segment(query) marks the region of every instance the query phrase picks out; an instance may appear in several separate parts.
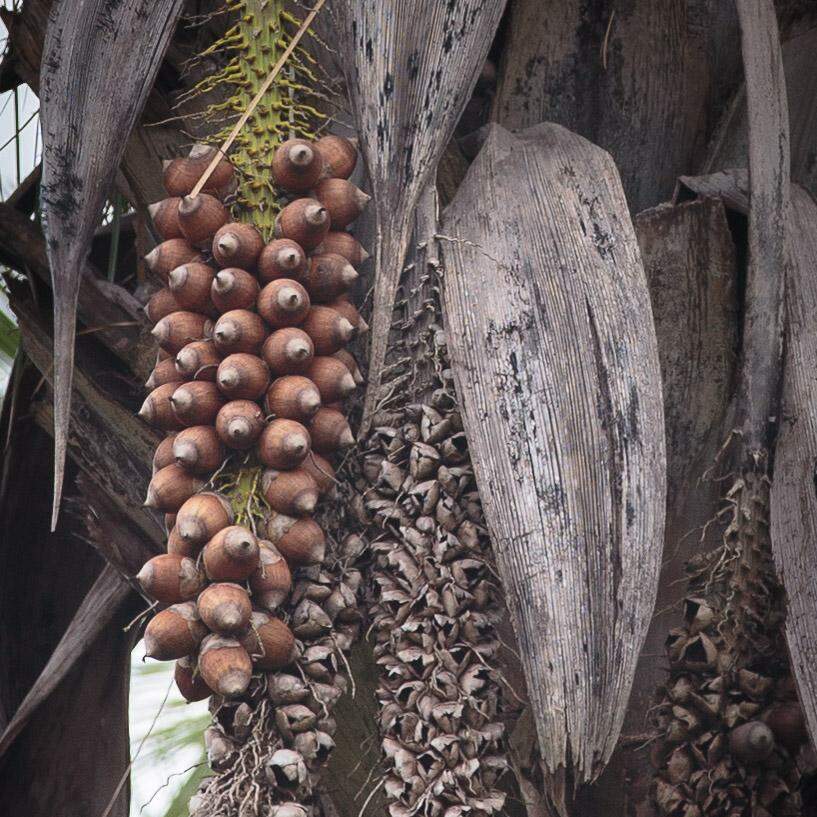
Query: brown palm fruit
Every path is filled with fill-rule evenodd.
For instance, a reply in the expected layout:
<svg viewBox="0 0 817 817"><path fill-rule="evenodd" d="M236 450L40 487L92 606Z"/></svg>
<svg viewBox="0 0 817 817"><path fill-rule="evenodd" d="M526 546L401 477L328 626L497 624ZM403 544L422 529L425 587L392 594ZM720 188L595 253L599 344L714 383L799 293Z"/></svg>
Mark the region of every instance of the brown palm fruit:
<svg viewBox="0 0 817 817"><path fill-rule="evenodd" d="M259 540L259 565L249 578L249 582L253 603L270 612L275 611L286 599L292 589L292 576L288 564L276 547L269 540Z"/></svg>
<svg viewBox="0 0 817 817"><path fill-rule="evenodd" d="M213 426L209 425L196 425L185 429L176 435L173 446L173 455L176 462L190 472L197 474L209 474L218 469L223 462L225 457L224 448Z"/></svg>
<svg viewBox="0 0 817 817"><path fill-rule="evenodd" d="M167 358L164 360L158 361L145 383L146 388L153 389L168 383L179 382L183 380L176 368L173 358Z"/></svg>
<svg viewBox="0 0 817 817"><path fill-rule="evenodd" d="M175 526L176 517L176 513L164 513L164 519L165 531L169 533L171 529Z"/></svg>
<svg viewBox="0 0 817 817"><path fill-rule="evenodd" d="M247 270L254 270L259 256L264 246L263 240L257 229L251 225L238 222L228 222L218 229L213 239L212 250L214 259L220 267L235 267Z"/></svg>
<svg viewBox="0 0 817 817"><path fill-rule="evenodd" d="M311 339L314 346L315 355L329 355L341 348L353 338L355 334L354 325L344 316L332 308L325 306L313 305L300 327Z"/></svg>
<svg viewBox="0 0 817 817"><path fill-rule="evenodd" d="M763 721L772 731L777 741L784 746L791 753L796 753L797 748L808 741L808 731L802 708L798 701L782 701L774 704L763 713Z"/></svg>
<svg viewBox="0 0 817 817"><path fill-rule="evenodd" d="M171 290L167 287L163 287L152 294L143 309L146 316L153 325L168 315L180 310L181 308Z"/></svg>
<svg viewBox="0 0 817 817"><path fill-rule="evenodd" d="M335 471L331 464L325 458L313 451L311 451L300 467L312 476L316 483L319 491L321 495L327 495L334 491L336 482L335 477Z"/></svg>
<svg viewBox="0 0 817 817"><path fill-rule="evenodd" d="M241 352L257 354L268 333L267 328L260 316L247 310L231 310L220 317L216 323L213 333L216 348L224 355Z"/></svg>
<svg viewBox="0 0 817 817"><path fill-rule="evenodd" d="M332 403L343 399L353 392L356 386L353 376L344 363L333 357L319 356L314 358L305 373L308 378L314 382L319 391L322 403Z"/></svg>
<svg viewBox="0 0 817 817"><path fill-rule="evenodd" d="M274 329L290 326L296 326L304 320L310 308L310 298L303 286L291 279L277 279L264 286L260 291L257 302L257 309L262 318Z"/></svg>
<svg viewBox="0 0 817 817"><path fill-rule="evenodd" d="M324 168L324 161L322 156L311 143L303 139L289 139L281 144L276 150L272 159L271 168L273 179L277 185L285 190L295 192L306 192L313 188L323 174Z"/></svg>
<svg viewBox="0 0 817 817"><path fill-rule="evenodd" d="M343 315L352 325L357 333L362 335L368 331L369 327L365 320L364 321L356 307L351 303L346 295L342 295L326 304L331 308Z"/></svg>
<svg viewBox="0 0 817 817"><path fill-rule="evenodd" d="M354 438L347 420L341 412L335 409L323 408L316 412L309 426L310 433L312 440L312 448L319 453L325 455L331 454L340 449L354 444Z"/></svg>
<svg viewBox="0 0 817 817"><path fill-rule="evenodd" d="M307 456L310 449L310 435L306 428L299 422L288 419L279 418L271 421L264 429L258 441L257 454L260 461L267 467L283 470L295 468L300 465Z"/></svg>
<svg viewBox="0 0 817 817"><path fill-rule="evenodd" d="M287 374L296 374L304 371L311 361L314 355L314 345L312 339L302 328L286 327L274 331L265 341L261 351L262 356L270 370L276 376ZM313 307L307 317L307 321L314 310Z"/></svg>
<svg viewBox="0 0 817 817"><path fill-rule="evenodd" d="M168 286L182 309L210 314L214 311L214 306L211 300L210 293L215 271L206 264L199 262L192 262L181 265L170 271L168 278Z"/></svg>
<svg viewBox="0 0 817 817"><path fill-rule="evenodd" d="M334 231L330 230L319 246L315 248L315 254L333 253L343 257L356 268L371 256L360 243L350 233L343 231Z"/></svg>
<svg viewBox="0 0 817 817"><path fill-rule="evenodd" d="M137 575L136 578L145 594L156 601L166 604L178 604L193 599L199 594L205 582L205 578L192 559L174 554L161 554L147 561Z"/></svg>
<svg viewBox="0 0 817 817"><path fill-rule="evenodd" d="M306 516L312 513L316 507L319 496L319 491L316 481L304 468L297 468L293 470L281 471L271 469L265 470L262 477L262 488L265 498L272 509L278 513L296 517Z"/></svg>
<svg viewBox="0 0 817 817"><path fill-rule="evenodd" d="M215 307L222 313L234 310L250 310L255 308L260 287L256 278L245 270L234 267L228 267L216 273L211 287L210 298Z"/></svg>
<svg viewBox="0 0 817 817"><path fill-rule="evenodd" d="M328 211L320 202L312 198L299 198L292 202L282 209L275 221L275 238L288 238L297 243L307 252L312 251L324 238L330 227L330 220Z"/></svg>
<svg viewBox="0 0 817 817"><path fill-rule="evenodd" d="M217 198L209 194L201 193L196 196L187 195L183 197L178 210L180 227L184 236L190 245L198 247L209 247L218 229L228 221L229 215L227 210Z"/></svg>
<svg viewBox="0 0 817 817"><path fill-rule="evenodd" d="M316 141L313 146L323 159L325 175L335 178L348 179L354 170L357 160L357 150L353 142L342 136L334 134L327 134Z"/></svg>
<svg viewBox="0 0 817 817"><path fill-rule="evenodd" d="M191 342L186 345L176 354L174 362L178 372L186 380L200 380L215 381L217 369L221 359L216 349L212 339Z"/></svg>
<svg viewBox="0 0 817 817"><path fill-rule="evenodd" d="M155 450L152 462L152 470L154 474L159 470L175 462L175 458L173 452L173 445L176 434L171 434L162 440Z"/></svg>
<svg viewBox="0 0 817 817"><path fill-rule="evenodd" d="M212 691L226 697L233 697L243 694L249 685L252 675L252 663L248 654L239 641L218 635L210 635L203 641L198 658L198 668L204 681Z"/></svg>
<svg viewBox="0 0 817 817"><path fill-rule="evenodd" d="M276 417L295 420L305 423L315 416L321 405L320 393L314 383L306 377L295 375L285 375L274 380L267 391L265 402L268 412Z"/></svg>
<svg viewBox="0 0 817 817"><path fill-rule="evenodd" d="M208 338L213 334L213 321L204 315L188 311L177 311L159 320L151 331L162 349L171 354L175 355L185 346L191 342Z"/></svg>
<svg viewBox="0 0 817 817"><path fill-rule="evenodd" d="M181 658L194 652L208 632L198 615L195 602L184 602L170 607L157 613L147 625L144 635L144 641L146 656L163 661Z"/></svg>
<svg viewBox="0 0 817 817"><path fill-rule="evenodd" d="M176 417L186 426L209 425L214 422L219 410L226 402L217 385L209 381L194 381L183 384L176 389L170 399Z"/></svg>
<svg viewBox="0 0 817 817"><path fill-rule="evenodd" d="M177 514L176 528L180 539L190 546L203 546L222 530L232 525L233 521L233 513L229 502L220 495L213 492L204 492L195 495L189 499L182 505Z"/></svg>
<svg viewBox="0 0 817 817"><path fill-rule="evenodd" d="M138 413L139 417L154 427L167 431L177 430L183 426L173 412L171 398L176 389L184 383L177 381L171 381L152 390L145 399Z"/></svg>
<svg viewBox="0 0 817 817"><path fill-rule="evenodd" d="M148 269L165 283L171 270L183 264L203 261L203 257L200 251L192 246L183 238L173 238L162 242L147 254L144 259Z"/></svg>
<svg viewBox="0 0 817 817"><path fill-rule="evenodd" d="M303 249L297 242L284 238L273 240L264 247L259 257L257 264L258 277L262 284L281 278L290 278L297 279L307 268L307 256Z"/></svg>
<svg viewBox="0 0 817 817"><path fill-rule="evenodd" d="M186 656L176 661L174 672L174 679L179 692L186 701L191 703L209 698L212 692L198 671L195 659L190 656Z"/></svg>
<svg viewBox="0 0 817 817"><path fill-rule="evenodd" d="M238 450L245 450L251 448L261 434L265 425L263 413L257 403L247 400L230 401L222 407L217 415L215 425L216 431L221 441L230 448Z"/></svg>
<svg viewBox="0 0 817 817"><path fill-rule="evenodd" d="M358 278L358 273L346 259L339 255L331 253L319 255L313 255L310 259L309 269L301 276L301 281L308 292L311 300L317 303L323 303L330 302L347 291Z"/></svg>
<svg viewBox="0 0 817 817"><path fill-rule="evenodd" d="M316 199L325 207L329 214L331 229L336 230L343 230L362 213L370 199L368 195L346 179L332 178L326 178L315 187L314 194Z"/></svg>
<svg viewBox="0 0 817 817"><path fill-rule="evenodd" d="M261 611L254 611L251 617L250 628L240 641L247 651L256 667L264 671L270 671L283 668L292 663L295 657L295 639L291 630L284 622Z"/></svg>
<svg viewBox="0 0 817 817"><path fill-rule="evenodd" d="M773 752L775 745L774 735L771 729L765 724L759 721L750 721L732 729L729 735L729 748L732 755L741 763L751 765L762 762Z"/></svg>
<svg viewBox="0 0 817 817"><path fill-rule="evenodd" d="M323 560L325 555L325 536L320 526L311 518L294 518L290 516L274 512L267 521L267 535L270 540L290 565L298 567L320 564Z"/></svg>
<svg viewBox="0 0 817 817"><path fill-rule="evenodd" d="M203 550L203 562L206 575L211 581L232 582L243 582L259 567L259 547L256 537L249 529L238 525L231 525L220 530L208 541Z"/></svg>
<svg viewBox="0 0 817 817"><path fill-rule="evenodd" d="M257 400L266 392L270 379L270 371L264 360L257 356L245 353L237 353L226 356L219 366L217 372L216 383L224 395L231 400Z"/></svg>
<svg viewBox="0 0 817 817"><path fill-rule="evenodd" d="M244 632L250 621L251 609L250 599L245 589L237 584L222 582L209 585L199 594L197 601L198 612L202 620L212 632L224 635L231 635Z"/></svg>
<svg viewBox="0 0 817 817"><path fill-rule="evenodd" d="M163 167L163 182L168 194L174 196L185 196L191 192L209 165L217 148L197 143L191 149L187 157L165 161ZM234 168L226 157L222 157L209 177L203 188L203 192L222 197L230 190L234 180Z"/></svg>
<svg viewBox="0 0 817 817"><path fill-rule="evenodd" d="M360 385L365 381L355 358L347 349L340 349L331 356L341 362L347 369L352 376L356 385Z"/></svg>
<svg viewBox="0 0 817 817"><path fill-rule="evenodd" d="M179 465L175 463L161 469L154 474L149 484L146 497L145 506L166 512L177 512L184 502L203 488L205 483L197 477L189 473Z"/></svg>
<svg viewBox="0 0 817 817"><path fill-rule="evenodd" d="M178 209L182 198L174 196L162 200L148 206L148 212L158 233L163 240L183 237L178 216Z"/></svg>
<svg viewBox="0 0 817 817"><path fill-rule="evenodd" d="M178 531L178 527L174 525L169 532L166 547L167 553L194 559L197 557L203 546L204 545L189 543L182 539Z"/></svg>

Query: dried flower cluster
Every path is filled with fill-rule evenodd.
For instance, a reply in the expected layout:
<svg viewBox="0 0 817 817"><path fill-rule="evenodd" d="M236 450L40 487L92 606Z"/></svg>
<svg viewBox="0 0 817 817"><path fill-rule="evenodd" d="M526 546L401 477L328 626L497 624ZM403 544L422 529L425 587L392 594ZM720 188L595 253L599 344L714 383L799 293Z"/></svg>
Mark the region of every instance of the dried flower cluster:
<svg viewBox="0 0 817 817"><path fill-rule="evenodd" d="M169 197L150 208L161 242L145 259L152 273L163 285L145 306L161 349L140 416L168 434L157 449L146 504L167 513L167 552L148 561L137 577L146 595L163 607L148 624L144 636L148 656L176 662L176 683L187 700L210 699L215 722L205 735L211 764L217 772L194 802L198 815L308 814L318 771L333 747L331 709L344 690L343 654L357 634L360 575L352 566L363 547L354 536L327 557L326 534L313 517L319 498L335 491L334 469L327 458L354 441L341 404L363 379L353 357L343 346L366 326L346 294L366 253L345 229L361 211L368 198L348 181L357 159L355 147L342 137L326 136L314 143L296 138L283 143L271 158L273 178L280 187L297 195L277 216L274 240L266 244L252 224L231 221L228 205L236 174L223 157L199 194L191 193L214 155L212 149L196 145L189 156L166 163L164 181Z"/></svg>
<svg viewBox="0 0 817 817"><path fill-rule="evenodd" d="M728 496L730 520L722 548L690 563L690 595L685 602L685 625L671 632L667 644L671 678L661 693L656 717L660 735L652 754L658 770L653 791L659 814L675 817L792 817L801 813L800 774L815 763L808 750L808 735L789 666L782 629L783 620L781 592L775 580L768 535L768 484L762 475L750 473L740 479Z"/></svg>

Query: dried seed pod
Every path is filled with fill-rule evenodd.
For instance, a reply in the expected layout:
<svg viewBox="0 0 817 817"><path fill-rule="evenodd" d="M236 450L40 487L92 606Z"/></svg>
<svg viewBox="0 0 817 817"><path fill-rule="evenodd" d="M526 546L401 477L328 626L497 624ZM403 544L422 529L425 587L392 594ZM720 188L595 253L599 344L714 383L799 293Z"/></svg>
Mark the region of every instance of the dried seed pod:
<svg viewBox="0 0 817 817"><path fill-rule="evenodd" d="M176 195L159 201L148 206L148 212L159 235L164 240L183 237L178 216L178 209L182 199Z"/></svg>
<svg viewBox="0 0 817 817"><path fill-rule="evenodd" d="M316 185L324 170L324 159L311 143L302 139L289 139L281 144L274 153L271 165L272 176L275 183L287 191L300 192L306 192Z"/></svg>
<svg viewBox="0 0 817 817"><path fill-rule="evenodd" d="M221 359L212 339L195 341L184 346L175 356L175 367L185 380L198 380L215 381L217 368Z"/></svg>
<svg viewBox="0 0 817 817"><path fill-rule="evenodd" d="M263 612L255 611L251 617L249 629L242 639L242 643L257 668L266 671L281 669L292 663L295 656L294 634L284 622Z"/></svg>
<svg viewBox="0 0 817 817"><path fill-rule="evenodd" d="M144 635L144 641L146 656L163 661L181 658L194 652L208 632L198 615L195 603L191 601L173 605L159 612L148 622Z"/></svg>
<svg viewBox="0 0 817 817"><path fill-rule="evenodd" d="M291 590L292 584L291 572L286 561L276 547L269 540L259 540L259 565L249 579L253 602L269 612L273 612L285 601Z"/></svg>
<svg viewBox="0 0 817 817"><path fill-rule="evenodd" d="M189 702L201 701L211 696L212 692L199 673L194 659L188 655L176 661L174 672L174 679L177 687L183 698Z"/></svg>
<svg viewBox="0 0 817 817"><path fill-rule="evenodd" d="M320 393L314 383L306 377L295 375L287 375L274 380L267 391L265 401L268 412L277 417L296 420L305 423L315 416L321 405Z"/></svg>
<svg viewBox="0 0 817 817"><path fill-rule="evenodd" d="M311 422L308 426L312 440L312 449L321 454L331 454L340 449L353 445L355 441L350 427L344 415L336 409L323 408L316 412Z"/></svg>
<svg viewBox="0 0 817 817"><path fill-rule="evenodd" d="M183 264L203 261L203 257L199 250L193 247L183 238L173 238L162 242L147 254L144 258L146 265L151 272L165 282L171 270Z"/></svg>
<svg viewBox="0 0 817 817"><path fill-rule="evenodd" d="M267 327L260 316L248 310L238 309L230 311L222 315L215 324L213 335L216 347L223 355L241 352L257 354L268 333Z"/></svg>
<svg viewBox="0 0 817 817"><path fill-rule="evenodd" d="M143 309L147 318L153 325L163 318L181 309L174 295L169 288L163 287L155 292L148 300Z"/></svg>
<svg viewBox="0 0 817 817"><path fill-rule="evenodd" d="M260 291L257 302L257 309L262 318L274 329L298 325L303 321L309 311L310 305L310 299L305 289L297 282L291 279L277 279L264 286Z"/></svg>
<svg viewBox="0 0 817 817"><path fill-rule="evenodd" d="M268 366L259 356L244 353L238 353L227 356L219 365L216 378L216 382L224 395L232 400L255 400L260 398L266 391L269 384L270 374Z"/></svg>
<svg viewBox="0 0 817 817"><path fill-rule="evenodd" d="M332 403L343 399L355 390L356 385L353 377L345 365L334 357L319 356L314 358L305 373L308 378L313 381L318 389L322 403Z"/></svg>
<svg viewBox="0 0 817 817"><path fill-rule="evenodd" d="M250 310L255 308L260 287L256 278L247 271L234 267L228 267L216 273L211 288L210 297L216 308L222 313L234 310Z"/></svg>
<svg viewBox="0 0 817 817"><path fill-rule="evenodd" d="M320 202L312 198L299 198L292 202L282 209L275 221L275 238L286 238L296 242L307 252L313 250L324 238L329 229L330 224L329 213Z"/></svg>
<svg viewBox="0 0 817 817"><path fill-rule="evenodd" d="M156 364L145 384L146 388L153 389L166 384L175 382L178 383L184 381L176 369L173 358L166 358L165 360L159 361Z"/></svg>
<svg viewBox="0 0 817 817"><path fill-rule="evenodd" d="M223 463L225 456L225 451L214 427L209 425L197 425L185 429L176 435L173 447L174 460L188 471L198 474L208 474L216 470Z"/></svg>
<svg viewBox="0 0 817 817"><path fill-rule="evenodd" d="M355 357L346 349L340 349L331 356L336 359L344 365L352 376L356 385L361 385L364 381L363 376L357 364Z"/></svg>
<svg viewBox="0 0 817 817"><path fill-rule="evenodd" d="M170 399L176 417L186 426L207 425L213 424L219 410L226 402L217 385L209 381L194 381L183 384L176 389Z"/></svg>
<svg viewBox="0 0 817 817"><path fill-rule="evenodd" d="M136 576L136 578L145 594L156 601L166 604L178 604L195 598L204 586L205 579L192 559L173 554L161 554L148 560Z"/></svg>
<svg viewBox="0 0 817 817"><path fill-rule="evenodd" d="M357 150L353 142L342 136L334 134L327 134L316 141L313 146L323 159L325 175L334 178L348 179L354 170L357 160Z"/></svg>
<svg viewBox="0 0 817 817"><path fill-rule="evenodd" d="M343 231L334 231L330 230L322 242L315 250L316 254L334 253L343 257L356 268L371 256L360 243L350 233Z"/></svg>
<svg viewBox="0 0 817 817"><path fill-rule="evenodd" d="M243 526L233 525L219 530L203 548L203 562L206 575L211 581L238 582L246 580L259 567L259 548L257 540L253 533Z"/></svg>
<svg viewBox="0 0 817 817"><path fill-rule="evenodd" d="M154 474L148 487L145 506L168 512L176 512L186 500L204 487L204 482L197 477L188 473L184 468L174 463L161 469Z"/></svg>
<svg viewBox="0 0 817 817"><path fill-rule="evenodd" d="M205 729L204 734L204 742L207 755L207 761L211 768L218 771L225 769L236 751L236 743L225 735L220 727L213 725Z"/></svg>
<svg viewBox="0 0 817 817"><path fill-rule="evenodd" d="M245 450L253 446L263 430L265 424L263 414L257 403L246 400L230 401L221 408L216 418L215 426L217 434L223 443L230 448L238 450Z"/></svg>
<svg viewBox="0 0 817 817"><path fill-rule="evenodd" d="M325 458L311 450L309 454L301 465L301 468L310 474L316 482L319 491L321 495L327 495L334 491L335 487L335 472L331 464Z"/></svg>
<svg viewBox="0 0 817 817"><path fill-rule="evenodd" d="M317 303L325 303L336 299L348 290L359 276L353 266L344 258L336 254L328 253L310 256L308 268L300 278L303 283L311 300Z"/></svg>
<svg viewBox="0 0 817 817"><path fill-rule="evenodd" d="M352 325L357 333L361 335L366 333L370 327L363 319L356 307L352 304L347 295L342 295L327 304L327 306L338 312L346 318Z"/></svg>
<svg viewBox="0 0 817 817"><path fill-rule="evenodd" d="M183 347L192 342L210 337L213 331L213 322L204 315L188 311L177 311L159 320L150 332L156 338L161 348L167 352L174 355L178 353Z"/></svg>
<svg viewBox="0 0 817 817"><path fill-rule="evenodd" d="M211 631L224 635L240 634L244 632L249 623L252 610L250 600L246 590L237 584L231 583L216 583L208 586L198 595L197 606L200 617Z"/></svg>
<svg viewBox="0 0 817 817"><path fill-rule="evenodd" d="M210 635L203 641L198 660L198 668L205 683L215 692L226 697L234 697L246 691L252 676L252 662L246 651L237 640L217 635Z"/></svg>
<svg viewBox="0 0 817 817"><path fill-rule="evenodd" d="M281 471L270 469L264 471L262 479L262 488L265 498L272 509L278 513L298 517L309 515L315 510L319 496L319 492L317 484L312 476L305 470L301 468L287 471Z"/></svg>
<svg viewBox="0 0 817 817"><path fill-rule="evenodd" d="M347 180L338 178L328 178L321 181L315 188L314 193L315 197L329 213L331 229L336 230L343 230L362 213L371 197Z"/></svg>
<svg viewBox="0 0 817 817"><path fill-rule="evenodd" d="M277 749L265 764L265 774L269 783L279 789L294 792L303 786L308 782L308 772L303 758L298 752L287 749ZM279 814L275 817L284 817Z"/></svg>
<svg viewBox="0 0 817 817"><path fill-rule="evenodd" d="M271 372L275 375L294 374L304 371L311 361L314 355L314 348L312 339L302 328L286 327L273 332L266 340L262 348L261 353ZM312 307L307 316L307 320L316 309Z"/></svg>
<svg viewBox="0 0 817 817"><path fill-rule="evenodd" d="M144 401L138 413L139 417L154 427L166 431L177 430L183 426L172 411L171 398L176 389L184 384L178 380L166 383L152 390Z"/></svg>
<svg viewBox="0 0 817 817"><path fill-rule="evenodd" d="M264 429L258 441L257 453L260 461L266 466L280 470L292 469L300 465L307 456L310 449L310 435L306 428L299 422L282 418L278 418L270 422Z"/></svg>
<svg viewBox="0 0 817 817"><path fill-rule="evenodd" d="M195 196L189 195L184 196L179 206L179 224L185 238L191 245L204 248L209 248L215 234L229 219L229 213L219 199L209 194L201 193Z"/></svg>
<svg viewBox="0 0 817 817"><path fill-rule="evenodd" d="M273 240L264 247L258 259L257 266L258 276L261 282L265 284L280 278L288 278L297 279L306 270L308 263L305 251L297 242L286 238Z"/></svg>
<svg viewBox="0 0 817 817"><path fill-rule="evenodd" d="M212 250L214 259L220 267L236 267L246 270L254 270L259 256L264 246L263 240L257 229L251 225L238 222L229 222L220 227L213 237Z"/></svg>
<svg viewBox="0 0 817 817"><path fill-rule="evenodd" d="M281 514L272 514L267 523L267 534L270 540L291 566L306 566L319 564L323 561L325 553L325 536L319 525L312 519L306 518L298 519Z"/></svg>
<svg viewBox="0 0 817 817"><path fill-rule="evenodd" d="M155 450L152 462L152 471L154 474L159 470L175 462L175 458L173 452L173 446L176 434L171 434L162 440Z"/></svg>
<svg viewBox="0 0 817 817"><path fill-rule="evenodd" d="M233 513L229 502L219 494L212 492L203 492L192 497L183 504L178 512L176 522L176 529L181 540L191 547L202 546L218 533L233 524Z"/></svg>
<svg viewBox="0 0 817 817"><path fill-rule="evenodd" d="M208 313L213 312L213 306L210 296L210 292L214 276L214 270L206 264L199 262L193 262L174 268L168 275L168 286L182 309L199 312Z"/></svg>
<svg viewBox="0 0 817 817"><path fill-rule="evenodd" d="M268 675L268 694L273 703L278 705L302 702L309 696L309 690L305 683L300 677L283 673L276 673Z"/></svg>
<svg viewBox="0 0 817 817"><path fill-rule="evenodd" d="M313 305L300 327L311 339L316 355L330 355L339 350L354 337L355 333L354 325L336 310L327 306Z"/></svg>
<svg viewBox="0 0 817 817"><path fill-rule="evenodd" d="M729 734L729 742L730 752L740 762L746 764L754 764L762 762L773 752L775 744L774 735L771 729L765 724L759 721L749 721L731 730Z"/></svg>

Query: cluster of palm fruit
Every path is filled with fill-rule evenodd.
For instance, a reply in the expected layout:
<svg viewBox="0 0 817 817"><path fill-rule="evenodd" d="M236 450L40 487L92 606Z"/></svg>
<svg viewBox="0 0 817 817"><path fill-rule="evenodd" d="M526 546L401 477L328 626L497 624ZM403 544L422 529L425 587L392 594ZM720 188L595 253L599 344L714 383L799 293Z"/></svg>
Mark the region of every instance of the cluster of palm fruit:
<svg viewBox="0 0 817 817"><path fill-rule="evenodd" d="M195 146L189 156L166 163L163 180L169 197L150 207L154 224L163 241L145 258L151 273L162 285L145 306L160 350L140 417L167 434L156 450L146 505L166 513L167 552L147 561L137 578L146 595L162 607L144 631L147 655L162 660L176 660L176 685L189 701L217 695L215 709L230 716L207 732L213 766L223 765L245 734L273 723L279 738L264 758L268 780L286 802L310 794L312 773L331 748L331 707L346 683L337 671L337 651L348 647L357 627L356 593L360 578L348 570L341 581L324 572L326 536L312 516L320 496L331 493L335 482L331 456L354 441L341 404L363 379L353 357L343 346L367 327L346 295L367 253L346 230L369 198L348 181L357 160L355 145L339 136L326 136L314 142L294 139L281 144L272 158L273 176L280 187L297 195L278 213L274 238L266 244L256 227L230 219L229 197L235 186L233 166L222 156L200 193L190 194L215 155L212 148ZM260 694L272 708L257 706ZM278 672L292 665L292 674Z"/></svg>
<svg viewBox="0 0 817 817"><path fill-rule="evenodd" d="M815 758L809 747L807 729L791 673L782 628L784 619L781 589L774 579L767 525L768 486L758 477L753 485L746 481L730 499L734 504L734 517L725 535L725 548L694 558L688 568L691 576L683 626L671 631L668 638L669 680L660 691L655 719L659 737L651 749L657 771L653 793L659 814L674 817L793 817L802 813L800 782L803 772L814 773Z"/></svg>

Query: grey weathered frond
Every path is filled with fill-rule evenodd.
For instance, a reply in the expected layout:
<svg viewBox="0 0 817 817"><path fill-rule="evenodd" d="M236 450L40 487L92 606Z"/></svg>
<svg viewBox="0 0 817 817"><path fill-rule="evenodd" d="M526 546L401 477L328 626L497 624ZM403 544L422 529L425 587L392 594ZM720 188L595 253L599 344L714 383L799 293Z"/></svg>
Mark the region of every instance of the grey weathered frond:
<svg viewBox="0 0 817 817"><path fill-rule="evenodd" d="M342 0L338 5L342 19L340 26L342 61L361 146L374 194L377 224L370 380L365 406L364 427L374 408L387 341L395 293L413 223L411 218L419 197L450 138L482 68L507 0L412 0Z"/></svg>
<svg viewBox="0 0 817 817"><path fill-rule="evenodd" d="M56 523L62 489L70 408L76 310L80 275L127 139L141 111L171 37L184 0L167 0L159 3L148 0L62 0L54 5L49 20L40 75L41 120L43 133L43 164L42 197L44 224L54 292L54 341L55 463L52 526Z"/></svg>
<svg viewBox="0 0 817 817"><path fill-rule="evenodd" d="M449 344L483 504L517 634L543 758L551 775L571 765L575 782L592 781L608 760L618 737L639 654L652 612L661 558L665 505L665 439L658 353L644 269L616 168L608 154L557 125L542 124L515 135L495 126L445 215L442 241L445 260L444 296Z"/></svg>

